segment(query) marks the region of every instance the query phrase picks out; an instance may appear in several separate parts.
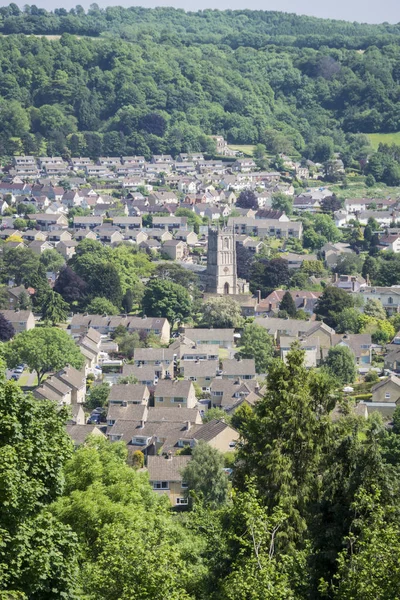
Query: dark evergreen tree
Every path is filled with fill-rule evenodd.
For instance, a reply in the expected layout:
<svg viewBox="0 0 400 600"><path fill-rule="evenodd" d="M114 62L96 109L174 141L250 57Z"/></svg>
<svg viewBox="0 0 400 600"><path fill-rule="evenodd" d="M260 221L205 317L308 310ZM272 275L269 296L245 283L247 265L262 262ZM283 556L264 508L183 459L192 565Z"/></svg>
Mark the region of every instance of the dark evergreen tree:
<svg viewBox="0 0 400 600"><path fill-rule="evenodd" d="M286 311L289 317L295 318L297 310L296 305L290 292L286 291L280 303L279 308L280 311Z"/></svg>
<svg viewBox="0 0 400 600"><path fill-rule="evenodd" d="M11 322L7 320L1 312L0 313L0 341L2 342L6 342L10 340L15 334L15 330Z"/></svg>

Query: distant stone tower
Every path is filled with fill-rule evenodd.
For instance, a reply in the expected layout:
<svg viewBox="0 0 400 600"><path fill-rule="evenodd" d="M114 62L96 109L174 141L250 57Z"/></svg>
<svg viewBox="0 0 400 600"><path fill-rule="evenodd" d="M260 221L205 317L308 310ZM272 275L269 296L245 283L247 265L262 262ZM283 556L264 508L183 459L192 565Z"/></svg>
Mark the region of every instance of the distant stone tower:
<svg viewBox="0 0 400 600"><path fill-rule="evenodd" d="M237 277L236 248L235 234L233 228L226 227L221 229L213 227L210 227L208 231L207 275L207 281L206 292L211 294L226 295L234 295L248 293L248 283Z"/></svg>

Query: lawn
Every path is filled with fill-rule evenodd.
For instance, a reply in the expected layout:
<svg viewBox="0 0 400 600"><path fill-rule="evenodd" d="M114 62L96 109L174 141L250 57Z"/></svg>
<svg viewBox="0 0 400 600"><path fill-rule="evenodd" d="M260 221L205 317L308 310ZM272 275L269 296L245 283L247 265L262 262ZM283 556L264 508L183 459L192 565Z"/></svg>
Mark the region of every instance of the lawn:
<svg viewBox="0 0 400 600"><path fill-rule="evenodd" d="M400 145L400 131L395 133L381 133L367 134L371 144L374 149L377 149L380 143L391 144L396 144Z"/></svg>
<svg viewBox="0 0 400 600"><path fill-rule="evenodd" d="M243 154L252 157L254 152L255 146L256 145L228 145L228 146L231 150L238 151L242 152Z"/></svg>

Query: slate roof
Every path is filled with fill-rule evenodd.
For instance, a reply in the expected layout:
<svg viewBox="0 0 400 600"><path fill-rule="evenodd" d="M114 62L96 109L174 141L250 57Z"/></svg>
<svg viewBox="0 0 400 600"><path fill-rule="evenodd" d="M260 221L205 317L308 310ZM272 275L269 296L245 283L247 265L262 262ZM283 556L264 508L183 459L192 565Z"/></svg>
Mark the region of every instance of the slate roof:
<svg viewBox="0 0 400 600"><path fill-rule="evenodd" d="M95 433L104 437L105 437L103 433L97 427L93 425L89 425L85 424L86 425L67 425L66 428L67 432L72 439L76 445L80 445L84 443L89 435Z"/></svg>
<svg viewBox="0 0 400 600"><path fill-rule="evenodd" d="M231 427L224 421L215 419L206 423L199 427L195 434L195 440L203 440L207 442L212 440L226 429Z"/></svg>
<svg viewBox="0 0 400 600"><path fill-rule="evenodd" d="M173 456L168 458L157 456L149 456L147 460L147 467L150 481L161 481L180 482L182 481L182 477L181 473L191 459L191 456L186 456Z"/></svg>
<svg viewBox="0 0 400 600"><path fill-rule="evenodd" d="M117 401L131 403L142 403L146 395L147 386L142 384L116 384L111 386L109 397L109 402L115 402Z"/></svg>

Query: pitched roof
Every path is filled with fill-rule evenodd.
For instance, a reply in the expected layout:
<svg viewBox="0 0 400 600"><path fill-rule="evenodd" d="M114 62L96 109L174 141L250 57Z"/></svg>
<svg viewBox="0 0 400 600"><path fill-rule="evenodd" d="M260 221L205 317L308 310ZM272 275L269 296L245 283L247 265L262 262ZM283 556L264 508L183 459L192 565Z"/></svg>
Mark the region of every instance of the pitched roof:
<svg viewBox="0 0 400 600"><path fill-rule="evenodd" d="M195 434L195 440L203 440L208 442L214 439L218 435L228 428L236 431L223 420L219 420L215 419L206 423L199 427Z"/></svg>
<svg viewBox="0 0 400 600"><path fill-rule="evenodd" d="M173 456L168 458L157 456L149 456L148 458L147 467L150 481L167 481L180 482L182 481L182 477L181 473L191 459L191 456L186 456Z"/></svg>
<svg viewBox="0 0 400 600"><path fill-rule="evenodd" d="M93 425L78 425L67 425L66 428L67 432L72 439L76 445L80 445L84 443L89 435L95 434L100 436L105 437L99 428Z"/></svg>
<svg viewBox="0 0 400 600"><path fill-rule="evenodd" d="M222 369L224 375L230 375L239 376L244 374L249 375L255 376L255 359L242 359L238 360L234 359L227 359L222 361Z"/></svg>
<svg viewBox="0 0 400 600"><path fill-rule="evenodd" d="M400 387L400 378L393 374L387 378L375 384L371 389L372 394L380 388L384 386L388 383L391 382Z"/></svg>
<svg viewBox="0 0 400 600"><path fill-rule="evenodd" d="M155 397L171 397L175 396L182 397L188 397L191 390L193 386L192 382L183 380L161 380L158 384L155 393Z"/></svg>
<svg viewBox="0 0 400 600"><path fill-rule="evenodd" d="M206 341L210 340L227 341L233 341L234 329L228 329L230 328L222 329L201 329L185 328L185 336L196 341Z"/></svg>
<svg viewBox="0 0 400 600"><path fill-rule="evenodd" d="M142 384L116 384L111 387L109 398L109 402L113 402L117 401L133 403L141 403L145 399L146 395L147 386Z"/></svg>

